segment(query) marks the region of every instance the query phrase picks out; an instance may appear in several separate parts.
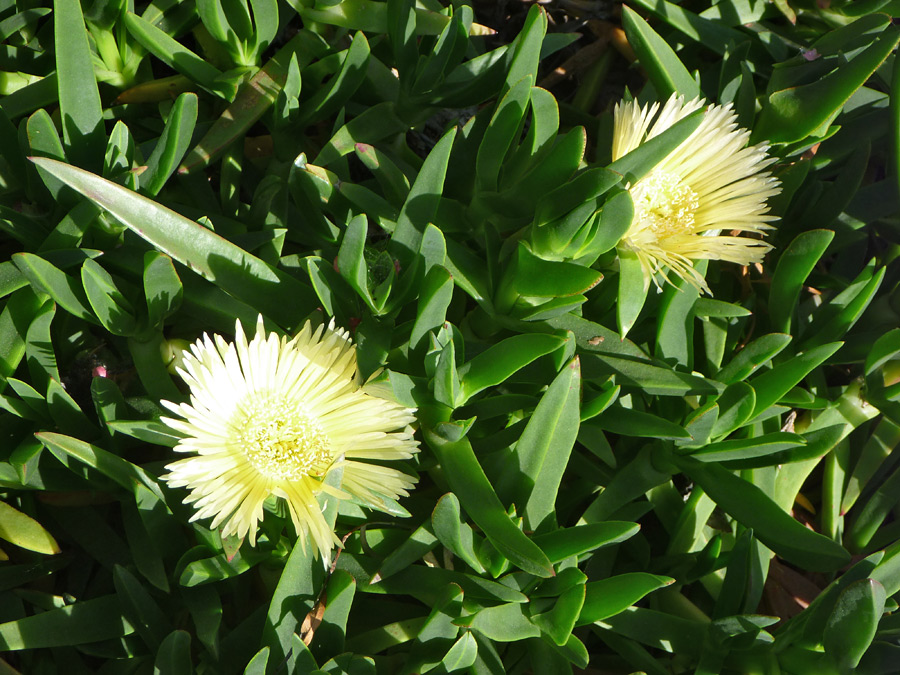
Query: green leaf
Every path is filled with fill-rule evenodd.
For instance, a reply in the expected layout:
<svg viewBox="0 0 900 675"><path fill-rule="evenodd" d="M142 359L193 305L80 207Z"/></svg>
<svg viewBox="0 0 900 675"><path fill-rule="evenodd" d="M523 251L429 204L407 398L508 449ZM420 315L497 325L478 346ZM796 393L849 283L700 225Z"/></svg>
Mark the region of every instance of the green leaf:
<svg viewBox="0 0 900 675"><path fill-rule="evenodd" d="M60 137L50 116L45 110L41 109L30 116L26 123L26 133L30 152L36 156L49 157L53 159L65 160L65 152ZM67 199L68 195L63 195L64 187L57 179L38 168L37 173L53 198L59 200L62 196Z"/></svg>
<svg viewBox="0 0 900 675"><path fill-rule="evenodd" d="M324 146L314 160L314 164L320 166L328 166L345 155L356 150L358 144L374 144L386 138L407 131L408 125L398 116L394 103L386 101L367 108L357 116L340 128Z"/></svg>
<svg viewBox="0 0 900 675"><path fill-rule="evenodd" d="M564 591L550 610L539 614L532 614L531 621L540 628L542 632L546 633L557 646L563 646L567 644L581 612L586 598L586 584L580 583Z"/></svg>
<svg viewBox="0 0 900 675"><path fill-rule="evenodd" d="M421 348L426 342L428 332L435 331L443 325L446 319L446 313L452 299L454 285L452 276L443 266L435 265L428 272L423 280L418 301L416 318L410 333L410 349L415 350Z"/></svg>
<svg viewBox="0 0 900 675"><path fill-rule="evenodd" d="M710 402L690 412L685 419L684 428L691 436L691 441L682 441L676 442L677 447L691 448L702 447L709 443L713 428L718 420L719 412L719 408L717 402Z"/></svg>
<svg viewBox="0 0 900 675"><path fill-rule="evenodd" d="M248 664L243 672L244 675L265 675L270 651L270 648L266 646L259 650Z"/></svg>
<svg viewBox="0 0 900 675"><path fill-rule="evenodd" d="M665 99L674 93L685 97L688 101L702 96L699 86L666 42L636 13L629 7L623 6L622 21L628 41L638 56L638 60L647 72L649 78L661 99Z"/></svg>
<svg viewBox="0 0 900 675"><path fill-rule="evenodd" d="M556 563L570 557L622 542L634 536L641 527L635 523L616 521L601 522L578 525L574 527L555 530L541 535L537 535L532 539L545 553L552 562Z"/></svg>
<svg viewBox="0 0 900 675"><path fill-rule="evenodd" d="M373 578L384 579L407 568L413 563L421 559L437 546L439 540L434 536L432 525L428 524L419 527L411 534L407 540L390 552Z"/></svg>
<svg viewBox="0 0 900 675"><path fill-rule="evenodd" d="M767 334L756 339L747 345L725 366L719 372L716 376L717 380L728 385L741 382L755 372L757 368L772 359L786 347L792 339L790 335L784 334Z"/></svg>
<svg viewBox="0 0 900 675"><path fill-rule="evenodd" d="M132 624L147 646L154 653L159 651L163 642L173 630L170 620L134 575L120 565L115 565L113 572L113 581L121 604L123 616Z"/></svg>
<svg viewBox="0 0 900 675"><path fill-rule="evenodd" d="M624 506L656 487L670 481L675 468L669 470L669 466L658 468L654 465L654 450L648 445L644 445L631 462L618 470L602 491L584 511L582 518L585 522L594 523L604 520Z"/></svg>
<svg viewBox="0 0 900 675"><path fill-rule="evenodd" d="M603 620L616 615L633 605L648 594L673 583L674 579L667 577L638 572L619 575L586 584L586 597L577 624L583 625Z"/></svg>
<svg viewBox="0 0 900 675"><path fill-rule="evenodd" d="M764 139L772 143L790 143L803 140L815 132L832 118L892 52L900 39L900 32L889 26L864 50L823 77L819 77L811 83L782 89L769 95L767 103L763 107L751 139L752 144Z"/></svg>
<svg viewBox="0 0 900 675"><path fill-rule="evenodd" d="M313 39L307 31L301 30L261 68L242 85L231 104L215 121L200 141L185 158L178 171L182 173L191 173L208 166L222 156L225 151L243 138L249 130L276 102L283 91L289 75L292 59L300 59L304 67L315 52L315 46L310 44Z"/></svg>
<svg viewBox="0 0 900 675"><path fill-rule="evenodd" d="M561 370L542 397L516 445L519 475L514 493L516 504L524 504L523 514L527 529L536 529L553 514L561 481L578 434L580 422L581 376L579 358L575 357Z"/></svg>
<svg viewBox="0 0 900 675"><path fill-rule="evenodd" d="M449 72L456 68L464 57L468 46L468 31L472 24L474 16L472 8L463 4L454 10L450 21L442 30L432 51L425 56L424 63L416 68L416 73L412 88L413 92L427 94L435 88L435 83L441 82Z"/></svg>
<svg viewBox="0 0 900 675"><path fill-rule="evenodd" d="M528 619L523 604L506 604L484 609L463 620L470 630L477 631L486 637L497 642L516 642L532 637L539 637L541 630Z"/></svg>
<svg viewBox="0 0 900 675"><path fill-rule="evenodd" d="M138 421L117 420L106 423L111 432L118 432L149 443L170 447L174 447L181 438L166 425L157 421Z"/></svg>
<svg viewBox="0 0 900 675"><path fill-rule="evenodd" d="M664 652L673 653L691 658L698 658L704 647L709 622L683 618L669 613L642 608L632 607L600 622L601 627Z"/></svg>
<svg viewBox="0 0 900 675"><path fill-rule="evenodd" d="M171 536L173 526L177 527L174 520L155 496L143 487L138 487L136 491L136 504L123 503L122 508L126 539L136 568L141 575L157 588L166 593L170 591L168 576L159 546L167 547L173 542L178 540ZM161 527L148 527L145 522L159 523ZM160 533L166 535L165 539L158 538Z"/></svg>
<svg viewBox="0 0 900 675"><path fill-rule="evenodd" d="M649 362L650 360L646 353L633 343L603 325L572 314L567 314L547 321L547 326L557 330L570 331L575 335L577 346L582 353L593 354L615 354L640 361Z"/></svg>
<svg viewBox="0 0 900 675"><path fill-rule="evenodd" d="M529 104L530 95L534 81L531 76L525 76L510 89L499 102L486 129L477 153L475 171L476 188L483 191L492 192L497 191L501 170L513 144L520 134L524 116Z"/></svg>
<svg viewBox="0 0 900 675"><path fill-rule="evenodd" d="M47 395L47 403L50 414L59 429L82 436L92 438L96 435L97 429L84 413L78 404L57 379L51 378L48 384Z"/></svg>
<svg viewBox="0 0 900 675"><path fill-rule="evenodd" d="M369 274L365 256L365 245L368 233L368 223L365 214L360 214L352 219L348 224L341 242L336 261L338 272L367 304L373 313L380 314L379 309L372 298L369 288Z"/></svg>
<svg viewBox="0 0 900 675"><path fill-rule="evenodd" d="M890 455L893 448L900 444L900 425L884 417L877 424L872 434L867 440L860 451L859 456L850 474L847 478L839 509L840 513L846 513L851 509L876 473Z"/></svg>
<svg viewBox="0 0 900 675"><path fill-rule="evenodd" d="M624 387L632 387L650 395L671 396L682 396L688 394L713 394L718 392L717 386L711 381L692 374L682 373L670 368L636 360L632 356L599 352L584 354L581 367L587 376L594 377L599 373L617 375L617 382Z"/></svg>
<svg viewBox="0 0 900 675"><path fill-rule="evenodd" d="M244 553L232 550L230 551L192 561L185 565L178 579L179 584L184 587L195 587L237 577L251 569L261 562L265 555L253 550Z"/></svg>
<svg viewBox="0 0 900 675"><path fill-rule="evenodd" d="M886 593L882 584L873 579L862 579L850 585L841 593L825 628L823 639L825 652L837 666L840 673L845 674L855 673L860 661L870 647L885 609Z"/></svg>
<svg viewBox="0 0 900 675"><path fill-rule="evenodd" d="M163 361L163 351L170 348L165 344L161 330L151 334L144 340L129 337L127 345L139 378L149 396L162 400L176 401L180 399L181 395L167 368L168 364ZM233 330L230 326L227 330Z"/></svg>
<svg viewBox="0 0 900 675"><path fill-rule="evenodd" d="M101 103L94 72L89 45L80 3L76 0L54 0L54 41L56 48L56 67L63 135L69 158L78 165L99 169L105 143Z"/></svg>
<svg viewBox="0 0 900 675"><path fill-rule="evenodd" d="M628 436L673 439L692 439L691 435L683 427L657 415L627 408L618 405L609 408L595 418L594 423L607 431Z"/></svg>
<svg viewBox="0 0 900 675"><path fill-rule="evenodd" d="M157 195L177 167L191 142L198 114L198 96L193 93L184 93L177 98L168 115L164 129L146 163L146 170L140 176L141 191L151 197Z"/></svg>
<svg viewBox="0 0 900 675"><path fill-rule="evenodd" d="M740 31L730 28L723 22L712 21L683 8L679 5L665 0L634 0L634 4L646 9L659 19L701 45L723 56L730 46L737 45L748 40L748 36ZM736 11L737 7L729 7L728 12ZM750 23L750 21L741 21L738 23Z"/></svg>
<svg viewBox="0 0 900 675"><path fill-rule="evenodd" d="M752 528L760 541L786 560L805 569L815 571L831 571L842 567L849 559L849 555L844 548L832 540L805 527L783 510L759 488L715 464L705 464L686 457L675 459L690 478L695 481L720 508L748 528Z"/></svg>
<svg viewBox="0 0 900 675"><path fill-rule="evenodd" d="M823 363L839 349L844 344L839 342L819 346L802 353L780 364L776 367L754 378L750 383L756 393L756 404L753 417L760 415L787 393L813 370Z"/></svg>
<svg viewBox="0 0 900 675"><path fill-rule="evenodd" d="M15 651L26 649L41 649L86 644L118 638L132 633L134 629L122 615L118 597L109 595L50 610L31 616L0 624L0 649Z"/></svg>
<svg viewBox="0 0 900 675"><path fill-rule="evenodd" d="M511 46L510 64L501 93L505 94L525 78L530 77L533 82L537 81L539 60L541 55L541 47L546 34L548 21L546 13L543 8L538 5L533 5L526 16L523 28Z"/></svg>
<svg viewBox="0 0 900 675"><path fill-rule="evenodd" d="M298 124L309 125L319 121L335 113L356 92L366 75L370 52L368 41L362 32L357 32L347 50L339 72L323 87L310 98L302 103L298 111Z"/></svg>
<svg viewBox="0 0 900 675"><path fill-rule="evenodd" d="M689 370L693 369L694 320L693 307L700 294L700 289L687 283L684 279L677 279L674 283L665 285L658 311L655 355L669 363L676 363ZM705 276L707 265L707 260L700 260L693 264L698 273Z"/></svg>
<svg viewBox="0 0 900 675"><path fill-rule="evenodd" d="M882 367L890 360L894 359L900 352L900 328L895 328L877 339L871 349L866 358L864 371L866 376L870 376L873 372Z"/></svg>
<svg viewBox="0 0 900 675"><path fill-rule="evenodd" d="M466 632L459 638L447 652L440 664L444 672L451 673L465 670L473 666L477 656L478 648L477 643L472 633Z"/></svg>
<svg viewBox="0 0 900 675"><path fill-rule="evenodd" d="M389 251L401 262L401 268L408 267L421 246L424 231L428 223L432 222L436 213L443 188L451 151L456 134L456 126L444 134L427 156L410 190L402 209L389 245Z"/></svg>
<svg viewBox="0 0 900 675"><path fill-rule="evenodd" d="M149 199L90 173L53 160L35 158L33 161L105 209L160 250L240 299L248 302L283 325L293 326L317 304L313 291L290 275L275 269L206 228Z"/></svg>
<svg viewBox="0 0 900 675"><path fill-rule="evenodd" d="M14 292L6 302L4 308L0 314L0 384L13 374L26 353L26 339L27 331L19 332L19 326L27 325L31 322L43 303L29 287ZM47 308L52 311L52 306Z"/></svg>
<svg viewBox="0 0 900 675"><path fill-rule="evenodd" d="M636 322L645 303L650 286L650 280L638 255L629 247L623 246L618 249L619 272L618 285L618 300L616 304L616 312L617 326L622 337L626 336Z"/></svg>
<svg viewBox="0 0 900 675"><path fill-rule="evenodd" d="M882 524L897 503L900 486L900 470L894 470L878 487L858 509L847 528L843 538L845 542L852 551L859 551L866 549Z"/></svg>
<svg viewBox="0 0 900 675"><path fill-rule="evenodd" d="M633 220L634 207L631 195L627 190L621 190L610 197L603 205L599 213L595 233L579 254L583 256L590 261L616 247L627 232Z"/></svg>
<svg viewBox="0 0 900 675"><path fill-rule="evenodd" d="M476 458L468 439L448 440L440 432L458 435L453 424L441 423L436 431L426 430L426 439L437 455L450 485L468 514L502 555L526 572L542 577L549 577L553 574L551 565L545 554L513 523L499 499Z"/></svg>
<svg viewBox="0 0 900 675"><path fill-rule="evenodd" d="M51 381L59 381L59 376L56 353L53 347L51 332L51 325L54 319L56 306L51 302L46 302L35 311L25 336L25 354L29 372L34 383L42 388L49 387Z"/></svg>
<svg viewBox="0 0 900 675"><path fill-rule="evenodd" d="M530 96L531 120L523 142L513 150L503 169L503 174L499 189L504 191L514 185L526 171L536 166L547 153L551 151L559 130L559 109L555 97L549 92L539 87L533 87ZM568 204L575 203L571 200Z"/></svg>
<svg viewBox="0 0 900 675"><path fill-rule="evenodd" d="M723 462L762 457L800 446L806 445L807 440L797 434L782 432L776 432L753 438L728 440L708 444L696 451L691 453L691 457L703 462Z"/></svg>
<svg viewBox="0 0 900 675"><path fill-rule="evenodd" d="M587 140L586 132L583 127L575 127L559 138L545 156L535 163L533 167L504 194L510 204L531 204L536 201L535 196L545 194L564 184L578 169L583 159Z"/></svg>
<svg viewBox="0 0 900 675"><path fill-rule="evenodd" d="M148 21L129 11L124 13L122 21L129 32L143 47L170 67L192 80L211 93L229 99L233 96L233 88L222 80L222 73L216 68Z"/></svg>
<svg viewBox="0 0 900 675"><path fill-rule="evenodd" d="M497 602L525 603L529 600L524 594L508 586L476 576L439 568L433 568L420 565L409 565L403 570L386 579L379 580L368 587L368 591L392 594L409 595L432 607L441 601L443 590L450 584L455 584L463 590L467 598Z"/></svg>
<svg viewBox="0 0 900 675"><path fill-rule="evenodd" d="M502 383L514 373L535 360L561 347L566 342L561 337L544 334L520 334L503 340L487 349L459 369L463 401L492 386Z"/></svg>
<svg viewBox="0 0 900 675"><path fill-rule="evenodd" d="M320 22L325 24L374 33L383 34L388 32L388 8L386 3L371 4L370 0L342 0L342 2L312 6L299 5L295 8L305 21ZM416 7L416 29L418 35L438 35L450 20L447 16L434 11Z"/></svg>
<svg viewBox="0 0 900 675"><path fill-rule="evenodd" d="M145 485L164 504L165 500L155 479L143 469L110 452L80 440L59 434L48 432L34 434L47 448L56 453L74 458L105 475L129 491L134 491L137 485Z"/></svg>
<svg viewBox="0 0 900 675"><path fill-rule="evenodd" d="M0 538L24 549L48 555L52 555L60 552L59 546L53 537L38 522L4 502L0 500Z"/></svg>
<svg viewBox="0 0 900 675"><path fill-rule="evenodd" d="M586 205L591 211L597 211L603 202L598 199L620 182L621 176L602 167L595 167L578 173L575 177L540 198L535 209L533 225L538 228L563 218L579 210ZM586 218L580 218L581 223Z"/></svg>
<svg viewBox="0 0 900 675"><path fill-rule="evenodd" d="M408 85L408 81L414 70L419 56L416 39L416 17L413 0L388 0L387 14L388 34L394 58L394 64L404 85Z"/></svg>
<svg viewBox="0 0 900 675"><path fill-rule="evenodd" d="M143 284L149 318L151 325L161 325L164 320L178 310L181 304L183 295L183 287L170 257L155 251L149 251L144 256Z"/></svg>
<svg viewBox="0 0 900 675"><path fill-rule="evenodd" d="M694 316L701 317L716 317L727 318L744 317L752 315L751 311L742 306L705 297L701 297L694 302L693 309Z"/></svg>
<svg viewBox="0 0 900 675"><path fill-rule="evenodd" d="M555 298L585 293L598 284L603 278L603 274L588 267L568 262L544 260L533 254L524 243L520 243L517 254L517 266L515 272L514 287L519 294L525 296Z"/></svg>
<svg viewBox="0 0 900 675"><path fill-rule="evenodd" d="M440 350L436 366L434 380L434 397L440 403L451 408L459 407L464 401L461 394L460 379L456 363L455 346L453 341L449 340Z"/></svg>
<svg viewBox="0 0 900 675"><path fill-rule="evenodd" d="M82 286L56 267L39 256L28 253L18 253L13 256L12 260L29 281L34 289L47 294L63 309L77 317L93 323L98 323L91 311Z"/></svg>
<svg viewBox="0 0 900 675"><path fill-rule="evenodd" d="M173 630L162 642L156 654L153 675L190 675L193 670L190 646L191 642L190 634L182 630Z"/></svg>
<svg viewBox="0 0 900 675"><path fill-rule="evenodd" d="M126 336L132 335L136 331L137 323L133 308L123 295L116 285L113 277L97 263L93 260L89 259L84 262L81 271L82 283L89 302L95 313L104 327L115 335Z"/></svg>
<svg viewBox="0 0 900 675"><path fill-rule="evenodd" d="M320 662L324 659L344 651L344 646L347 629L347 622L355 594L357 585L356 580L348 573L342 570L336 570L329 580L325 590L326 604L320 623L316 629L309 649L317 656Z"/></svg>
<svg viewBox="0 0 900 675"><path fill-rule="evenodd" d="M808 349L832 340L843 338L856 323L871 303L884 278L886 271L885 267L875 270L873 260L847 288L829 301L815 316L809 326L810 336L802 343L801 348Z"/></svg>
<svg viewBox="0 0 900 675"><path fill-rule="evenodd" d="M486 571L478 558L474 545L476 539L471 527L463 521L458 498L452 493L448 493L440 498L432 514L432 528L437 539L453 553L481 575Z"/></svg>

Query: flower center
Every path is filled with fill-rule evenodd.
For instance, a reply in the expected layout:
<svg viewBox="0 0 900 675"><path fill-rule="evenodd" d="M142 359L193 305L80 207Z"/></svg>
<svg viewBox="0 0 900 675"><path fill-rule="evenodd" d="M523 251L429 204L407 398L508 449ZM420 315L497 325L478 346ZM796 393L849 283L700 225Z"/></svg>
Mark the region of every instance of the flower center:
<svg viewBox="0 0 900 675"><path fill-rule="evenodd" d="M274 479L290 480L309 475L321 475L331 458L329 440L317 419L308 415L301 409L274 396L254 397L254 402L244 406L244 415L239 426L238 435L242 449L251 465L264 475Z"/></svg>
<svg viewBox="0 0 900 675"><path fill-rule="evenodd" d="M641 180L630 190L634 205L634 217L632 230L650 230L657 240L678 234L688 234L692 232L696 212L699 206L698 195L676 175L662 171L655 171Z"/></svg>

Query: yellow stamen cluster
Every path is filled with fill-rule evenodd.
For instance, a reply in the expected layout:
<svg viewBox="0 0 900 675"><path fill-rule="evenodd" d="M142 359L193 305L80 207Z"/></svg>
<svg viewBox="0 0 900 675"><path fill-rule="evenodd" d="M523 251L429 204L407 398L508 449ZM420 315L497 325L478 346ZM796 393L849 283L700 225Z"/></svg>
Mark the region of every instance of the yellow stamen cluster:
<svg viewBox="0 0 900 675"><path fill-rule="evenodd" d="M254 396L250 404L244 407L244 416L237 431L240 445L250 462L261 474L270 478L291 480L309 476L319 476L327 470L331 457L329 440L318 421L302 410L272 396Z"/></svg>

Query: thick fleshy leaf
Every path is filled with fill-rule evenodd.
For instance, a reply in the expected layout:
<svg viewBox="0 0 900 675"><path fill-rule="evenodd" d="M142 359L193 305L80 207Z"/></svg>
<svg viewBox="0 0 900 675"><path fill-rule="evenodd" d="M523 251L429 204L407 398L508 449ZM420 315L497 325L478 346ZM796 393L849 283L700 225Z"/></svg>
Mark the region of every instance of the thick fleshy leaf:
<svg viewBox="0 0 900 675"><path fill-rule="evenodd" d="M91 53L80 3L76 0L54 0L54 28L60 109L64 140L71 160L83 166L99 169L104 139L101 102L91 58Z"/></svg>
<svg viewBox="0 0 900 675"><path fill-rule="evenodd" d="M823 639L825 652L837 666L840 673L845 674L853 673L872 642L885 609L886 594L883 585L873 579L864 579L851 584L841 593L825 628Z"/></svg>
<svg viewBox="0 0 900 675"><path fill-rule="evenodd" d="M477 631L489 639L499 642L515 642L540 635L540 629L530 621L522 604L506 604L483 609L474 615L463 620L465 625L472 630Z"/></svg>
<svg viewBox="0 0 900 675"><path fill-rule="evenodd" d="M578 434L580 419L581 378L580 363L577 356L561 370L539 402L516 446L516 457L519 463L518 486L514 491L516 504L523 504L526 527L537 529L554 511L561 481Z"/></svg>
<svg viewBox="0 0 900 675"><path fill-rule="evenodd" d="M317 304L311 289L289 275L272 267L206 228L147 198L81 169L48 159L34 158L37 164L108 211L139 235L164 252L233 295L254 305L265 314L286 325L293 325Z"/></svg>
<svg viewBox="0 0 900 675"><path fill-rule="evenodd" d="M771 94L763 108L754 131L752 142L763 138L775 143L788 143L802 140L814 132L835 115L857 89L862 86L893 50L900 39L900 32L888 25L866 49L855 54L853 58L823 77L817 78L814 82L782 89Z"/></svg>
<svg viewBox="0 0 900 675"><path fill-rule="evenodd" d="M0 624L0 649L11 651L48 648L85 644L118 638L133 633L134 629L123 616L117 595L109 595L58 608L28 617Z"/></svg>
<svg viewBox="0 0 900 675"><path fill-rule="evenodd" d="M471 518L482 530L498 551L514 564L526 571L540 577L552 577L553 571L550 562L542 550L514 524L493 489L477 459L467 438L452 438L460 435L456 425L441 423L435 431L426 431L426 439L437 455L450 485Z"/></svg>
<svg viewBox="0 0 900 675"><path fill-rule="evenodd" d="M463 399L466 400L487 388L501 383L514 373L535 360L561 347L564 343L563 339L552 335L540 334L523 334L508 338L492 346L462 366L459 370L461 381Z"/></svg>
<svg viewBox="0 0 900 675"><path fill-rule="evenodd" d="M646 595L654 591L671 584L674 580L668 577L636 572L614 576L601 581L589 582L586 586L586 595L583 608L578 619L578 624L582 625L602 620L618 614L634 604Z"/></svg>
<svg viewBox="0 0 900 675"><path fill-rule="evenodd" d="M635 12L626 5L623 9L623 25L629 40L638 56L640 63L647 71L650 79L662 99L674 93L684 96L686 100L691 100L701 95L699 87L693 78L668 44Z"/></svg>
<svg viewBox="0 0 900 675"><path fill-rule="evenodd" d="M789 562L810 570L836 570L849 561L849 554L841 545L828 538L805 527L783 510L759 488L715 464L704 464L688 458L679 458L678 462L689 477L697 483L718 506L745 526L753 529L759 540Z"/></svg>
<svg viewBox="0 0 900 675"><path fill-rule="evenodd" d="M558 562L572 556L619 543L628 539L636 534L640 528L636 523L613 521L609 521L581 525L558 530L534 537L534 541L547 555L551 562Z"/></svg>
<svg viewBox="0 0 900 675"><path fill-rule="evenodd" d="M813 230L802 233L794 239L781 255L773 276L769 297L769 310L773 325L776 330L785 332L790 329L792 315L800 295L802 285L834 237L834 233L829 230Z"/></svg>
<svg viewBox="0 0 900 675"><path fill-rule="evenodd" d="M14 508L5 502L0 501L0 538L25 549L49 555L61 552L59 546L51 534L44 529L37 521Z"/></svg>
<svg viewBox="0 0 900 675"><path fill-rule="evenodd" d="M483 574L485 570L477 555L474 545L476 536L470 526L463 520L458 499L453 493L449 493L440 498L432 514L432 527L435 535L439 541L478 573Z"/></svg>

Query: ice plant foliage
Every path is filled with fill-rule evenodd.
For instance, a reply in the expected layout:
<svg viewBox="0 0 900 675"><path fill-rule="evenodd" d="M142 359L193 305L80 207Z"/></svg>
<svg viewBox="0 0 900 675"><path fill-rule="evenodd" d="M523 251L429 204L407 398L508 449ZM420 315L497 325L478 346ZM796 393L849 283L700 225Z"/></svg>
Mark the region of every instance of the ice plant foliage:
<svg viewBox="0 0 900 675"><path fill-rule="evenodd" d="M709 293L705 280L691 262L700 259L718 259L745 265L760 262L771 246L759 239L739 236L744 233L764 234L776 217L768 214L767 199L780 192L779 182L765 169L774 162L765 143L747 147L750 132L739 127L730 105L708 105L698 99L687 102L673 95L661 108L658 103L641 107L634 100L617 104L614 114L613 160L617 160L694 112L706 106L700 126L648 174L628 187L634 204L634 216L630 227L621 243L638 255L647 279L667 278L668 271Z"/></svg>
<svg viewBox="0 0 900 675"><path fill-rule="evenodd" d="M355 499L370 507L383 508L382 496L394 499L407 494L415 479L397 470L369 462L408 459L418 450L411 426L414 411L365 392L358 378L355 350L348 333L331 325L312 328L309 321L293 339L266 332L260 316L255 337L249 343L239 321L233 344L218 335L205 335L186 351L179 373L190 388L190 403L162 403L181 419L164 418L164 422L184 436L174 450L192 455L168 465L165 479L171 487L186 487L191 491L185 500L197 509L191 520L212 518L211 528L222 526L222 535L248 536L254 545L266 498L274 495L284 500L303 546L308 532L314 549L327 558L332 546L340 543L323 515L316 496L323 492L341 499ZM325 483L329 473L341 468L342 474L339 488Z"/></svg>

